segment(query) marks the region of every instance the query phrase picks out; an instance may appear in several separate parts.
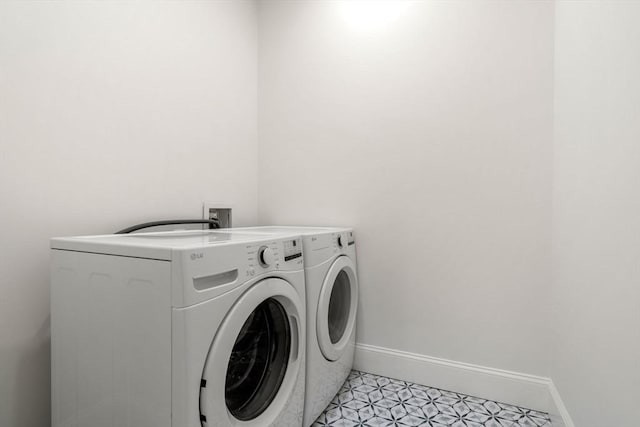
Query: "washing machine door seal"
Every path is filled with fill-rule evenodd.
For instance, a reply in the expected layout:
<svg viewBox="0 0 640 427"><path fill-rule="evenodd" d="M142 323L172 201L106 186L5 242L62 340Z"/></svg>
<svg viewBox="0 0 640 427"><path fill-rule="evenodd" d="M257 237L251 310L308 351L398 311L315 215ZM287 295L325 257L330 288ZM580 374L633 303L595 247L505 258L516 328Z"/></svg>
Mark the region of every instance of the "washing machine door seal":
<svg viewBox="0 0 640 427"><path fill-rule="evenodd" d="M319 346L322 353L327 360L332 361L339 359L346 349L355 326L358 298L358 283L354 262L347 256L340 256L334 262L329 269L322 286L319 296L316 323L316 332Z"/></svg>
<svg viewBox="0 0 640 427"><path fill-rule="evenodd" d="M297 380L300 369L304 341L300 325L304 315L304 305L294 287L285 280L277 278L267 278L256 283L241 296L228 313L219 328L211 344L203 372L200 393L200 413L201 423L204 427L223 425L262 426L271 425L277 418L289 400Z"/></svg>

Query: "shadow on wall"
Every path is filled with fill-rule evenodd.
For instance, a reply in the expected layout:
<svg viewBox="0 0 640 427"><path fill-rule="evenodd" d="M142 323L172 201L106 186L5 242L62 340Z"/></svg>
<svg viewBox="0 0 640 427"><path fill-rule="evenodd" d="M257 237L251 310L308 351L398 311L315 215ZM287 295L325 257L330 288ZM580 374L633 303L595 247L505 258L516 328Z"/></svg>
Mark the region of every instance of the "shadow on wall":
<svg viewBox="0 0 640 427"><path fill-rule="evenodd" d="M50 394L51 386L50 363L51 351L50 318L49 315L36 334L25 346L19 348L17 356L13 402L13 425L21 427L40 427L51 425L51 404Z"/></svg>

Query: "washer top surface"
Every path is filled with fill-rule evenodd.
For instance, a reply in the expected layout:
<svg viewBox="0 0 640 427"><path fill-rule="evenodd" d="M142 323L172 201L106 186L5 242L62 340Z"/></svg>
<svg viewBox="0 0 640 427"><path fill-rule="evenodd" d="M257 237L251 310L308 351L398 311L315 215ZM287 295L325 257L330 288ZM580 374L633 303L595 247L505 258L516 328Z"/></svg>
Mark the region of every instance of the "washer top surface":
<svg viewBox="0 0 640 427"><path fill-rule="evenodd" d="M133 256L166 260L170 260L172 251L207 247L213 245L263 241L272 239L274 237L263 234L241 233L231 233L215 230L182 230L178 231L123 234L117 234L55 238L51 239L51 249L57 249L101 253L128 256Z"/></svg>

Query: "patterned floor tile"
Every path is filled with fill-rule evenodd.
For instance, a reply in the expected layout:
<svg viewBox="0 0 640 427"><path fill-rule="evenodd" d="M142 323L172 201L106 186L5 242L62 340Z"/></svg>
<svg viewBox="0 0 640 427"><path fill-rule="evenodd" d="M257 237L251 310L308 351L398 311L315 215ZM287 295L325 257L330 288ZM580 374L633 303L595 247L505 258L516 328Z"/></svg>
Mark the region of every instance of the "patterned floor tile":
<svg viewBox="0 0 640 427"><path fill-rule="evenodd" d="M459 427L552 427L547 413L540 412L470 396L357 371L352 371L346 382L324 412L314 423L312 427L333 426L363 426L370 427L403 426Z"/></svg>

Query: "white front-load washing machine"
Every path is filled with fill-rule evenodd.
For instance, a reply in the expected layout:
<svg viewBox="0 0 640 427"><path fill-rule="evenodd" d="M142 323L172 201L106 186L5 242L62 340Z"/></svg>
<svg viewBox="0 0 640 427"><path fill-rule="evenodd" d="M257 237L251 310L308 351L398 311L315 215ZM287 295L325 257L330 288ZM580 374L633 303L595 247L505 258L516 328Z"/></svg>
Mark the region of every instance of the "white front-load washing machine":
<svg viewBox="0 0 640 427"><path fill-rule="evenodd" d="M302 236L305 271L307 306L307 359L306 390L303 426L310 426L328 405L335 396L348 376L353 364L356 329L356 318L358 299L358 280L357 276L355 240L352 228L306 227L275 227L251 227L231 229L238 232L261 233L276 235L284 233L294 233Z"/></svg>
<svg viewBox="0 0 640 427"><path fill-rule="evenodd" d="M300 427L303 418L305 375L305 287L300 236L243 235L218 231L181 231L171 232L62 238L52 239L51 302L52 355L52 427L144 427L277 426Z"/></svg>

